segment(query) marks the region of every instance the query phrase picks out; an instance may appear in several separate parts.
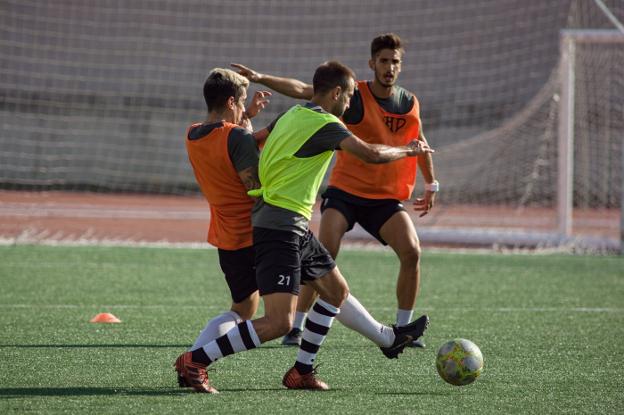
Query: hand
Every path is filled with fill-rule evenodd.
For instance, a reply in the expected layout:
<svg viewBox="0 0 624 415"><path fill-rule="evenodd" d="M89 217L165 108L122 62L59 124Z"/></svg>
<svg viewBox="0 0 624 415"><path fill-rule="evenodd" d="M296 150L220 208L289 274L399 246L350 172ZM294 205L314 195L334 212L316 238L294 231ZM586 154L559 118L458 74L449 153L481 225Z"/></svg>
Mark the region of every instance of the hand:
<svg viewBox="0 0 624 415"><path fill-rule="evenodd" d="M419 217L425 216L433 207L435 203L435 198L436 192L428 191L426 190L423 198L416 198L413 204L415 211L422 211Z"/></svg>
<svg viewBox="0 0 624 415"><path fill-rule="evenodd" d="M239 74L245 77L250 81L253 82L259 82L260 78L261 78L261 74L241 64L233 63L231 63L231 66L237 69Z"/></svg>
<svg viewBox="0 0 624 415"><path fill-rule="evenodd" d="M261 110L263 110L270 101L266 98L271 97L272 93L268 91L256 91L249 106L248 106L246 110L246 114L248 118L252 118L256 116Z"/></svg>
<svg viewBox="0 0 624 415"><path fill-rule="evenodd" d="M416 156L424 154L431 153L435 152L435 150L431 149L426 141L419 140L415 139L408 143L406 146L409 150L408 155L411 156Z"/></svg>

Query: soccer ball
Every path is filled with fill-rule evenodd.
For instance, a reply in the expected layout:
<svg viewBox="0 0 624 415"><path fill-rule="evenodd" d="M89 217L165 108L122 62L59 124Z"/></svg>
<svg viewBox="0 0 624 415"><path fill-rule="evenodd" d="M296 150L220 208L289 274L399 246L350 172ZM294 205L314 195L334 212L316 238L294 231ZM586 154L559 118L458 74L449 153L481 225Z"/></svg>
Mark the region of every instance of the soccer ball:
<svg viewBox="0 0 624 415"><path fill-rule="evenodd" d="M474 382L481 373L483 368L483 358L480 349L472 342L466 339L458 338L444 344L438 351L436 362L436 367L439 374L445 381L453 385L460 386L466 385Z"/></svg>

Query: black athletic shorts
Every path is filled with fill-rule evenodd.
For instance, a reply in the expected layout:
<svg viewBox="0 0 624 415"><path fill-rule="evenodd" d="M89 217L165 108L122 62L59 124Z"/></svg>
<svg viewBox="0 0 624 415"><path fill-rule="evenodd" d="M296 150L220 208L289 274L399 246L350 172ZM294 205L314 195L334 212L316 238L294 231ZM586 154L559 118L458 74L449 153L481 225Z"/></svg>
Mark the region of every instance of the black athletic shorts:
<svg viewBox="0 0 624 415"><path fill-rule="evenodd" d="M328 251L308 229L305 235L300 236L293 232L257 227L253 227L253 234L256 262L256 280L261 295L265 295L280 292L290 293L298 295L300 283L322 277L332 270L336 265Z"/></svg>
<svg viewBox="0 0 624 415"><path fill-rule="evenodd" d="M218 249L219 262L230 290L233 302L238 303L244 300L257 289L255 270L255 258L253 246L236 250L228 250Z"/></svg>
<svg viewBox="0 0 624 415"><path fill-rule="evenodd" d="M351 230L356 222L360 224L366 231L384 245L387 245L379 233L381 227L396 213L402 211L406 211L402 203L395 199L372 199L362 198L333 187L329 187L322 195L323 200L321 206L321 213L330 208L336 209L344 216L347 221L348 225L347 231Z"/></svg>

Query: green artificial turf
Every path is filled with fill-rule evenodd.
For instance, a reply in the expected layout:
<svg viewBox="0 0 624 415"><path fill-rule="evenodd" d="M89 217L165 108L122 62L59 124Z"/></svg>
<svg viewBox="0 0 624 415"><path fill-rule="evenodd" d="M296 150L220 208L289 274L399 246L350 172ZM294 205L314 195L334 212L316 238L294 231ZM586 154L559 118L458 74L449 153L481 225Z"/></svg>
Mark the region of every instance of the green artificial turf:
<svg viewBox="0 0 624 415"><path fill-rule="evenodd" d="M185 413L218 414L283 413L308 414L565 413L624 414L624 257L426 253L422 260L422 286L415 313L429 313L432 322L425 336L426 350L408 349L396 360L387 360L371 342L335 322L319 354L319 376L333 388L327 392L288 391L281 386L282 375L293 365L297 349L282 347L277 339L253 351L229 357L214 364L209 376L221 395L202 395L178 388L172 365L176 357L189 346L208 319L229 307L229 293L218 267L216 251L184 249L16 246L0 248L0 413ZM337 261L353 292L379 321L393 323L396 314L395 283L398 263L392 252L344 250ZM482 376L472 385L457 388L442 382L434 366L437 348L449 339L467 337L481 348L486 363ZM88 320L99 312L111 312L124 321L120 324L92 324Z"/></svg>

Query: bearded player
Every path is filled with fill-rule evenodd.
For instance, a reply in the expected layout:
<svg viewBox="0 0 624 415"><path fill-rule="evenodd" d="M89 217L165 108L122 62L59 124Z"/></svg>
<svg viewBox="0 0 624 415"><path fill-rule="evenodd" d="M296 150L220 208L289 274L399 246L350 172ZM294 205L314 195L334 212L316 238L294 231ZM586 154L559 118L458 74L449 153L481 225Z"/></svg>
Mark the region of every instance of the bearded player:
<svg viewBox="0 0 624 415"><path fill-rule="evenodd" d="M439 186L435 178L431 154L427 153L416 158L407 158L394 163L371 165L363 162L347 152L337 152L336 162L330 177L328 189L324 192L321 207L322 216L318 238L335 259L338 254L343 236L357 223L381 243L392 248L401 262L396 288L397 303L396 324L400 327L410 323L420 284L420 266L421 248L415 227L401 201L410 199L415 183L417 166L426 182L424 196L415 200L413 209L425 215L432 209ZM396 84L401 68L404 52L400 36L388 32L372 39L369 66L374 75L373 81L358 81L355 92L342 118L348 129L363 140L371 144L403 145L415 136L426 143L420 116L419 103L415 95ZM240 64L233 64L240 74L253 81L264 85L290 97L308 99L312 96L312 86L297 80L258 73ZM283 344L294 345L299 343L305 315L315 297L315 293L308 287L303 286L300 293L293 329L283 340ZM425 347L421 338L411 344L416 347Z"/></svg>

